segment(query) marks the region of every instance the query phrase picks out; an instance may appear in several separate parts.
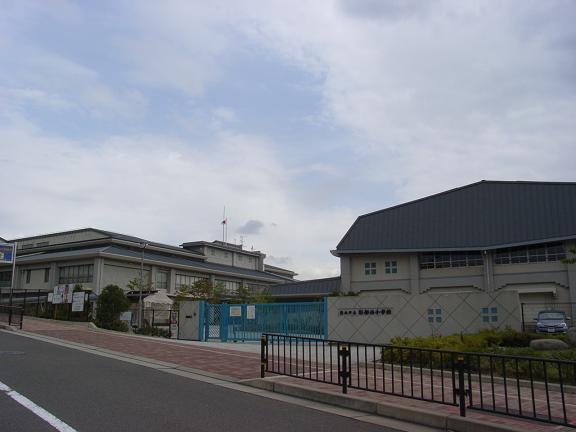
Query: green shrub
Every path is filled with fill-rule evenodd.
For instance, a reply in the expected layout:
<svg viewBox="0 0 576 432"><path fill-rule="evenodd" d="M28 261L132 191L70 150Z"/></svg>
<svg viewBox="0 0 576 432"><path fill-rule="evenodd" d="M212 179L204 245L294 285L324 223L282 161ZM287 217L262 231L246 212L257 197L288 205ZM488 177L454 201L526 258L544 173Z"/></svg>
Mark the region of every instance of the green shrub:
<svg viewBox="0 0 576 432"><path fill-rule="evenodd" d="M115 285L107 285L102 291L97 300L97 315L95 321L96 325L102 328L119 331L128 331L127 325L119 320L120 314L128 310L130 304L122 289Z"/></svg>

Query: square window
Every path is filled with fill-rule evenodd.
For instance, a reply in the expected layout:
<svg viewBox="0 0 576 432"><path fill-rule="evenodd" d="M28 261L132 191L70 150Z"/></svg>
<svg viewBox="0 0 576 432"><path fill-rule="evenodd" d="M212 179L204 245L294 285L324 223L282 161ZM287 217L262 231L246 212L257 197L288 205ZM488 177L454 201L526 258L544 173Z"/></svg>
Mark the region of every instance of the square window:
<svg viewBox="0 0 576 432"><path fill-rule="evenodd" d="M429 315L433 315L434 314L434 310L432 309L428 309L428 313Z"/></svg>
<svg viewBox="0 0 576 432"><path fill-rule="evenodd" d="M429 318L428 316L428 321L429 323L433 323L434 321L434 317L430 316Z"/></svg>
<svg viewBox="0 0 576 432"><path fill-rule="evenodd" d="M385 273L388 274L397 273L398 270L397 261L385 261Z"/></svg>
<svg viewBox="0 0 576 432"><path fill-rule="evenodd" d="M483 316L482 319L483 322L489 322L489 317L487 316Z"/></svg>
<svg viewBox="0 0 576 432"><path fill-rule="evenodd" d="M365 275L375 275L376 273L376 263L374 262L368 262L364 264L364 267Z"/></svg>
<svg viewBox="0 0 576 432"><path fill-rule="evenodd" d="M435 311L437 315L441 315L442 311L441 309L436 309L436 311Z"/></svg>
<svg viewBox="0 0 576 432"><path fill-rule="evenodd" d="M494 314L495 314L499 311L497 311L497 307L492 307L491 309L491 313Z"/></svg>
<svg viewBox="0 0 576 432"><path fill-rule="evenodd" d="M442 317L438 316L436 318L436 322L439 323L443 322L442 321Z"/></svg>
<svg viewBox="0 0 576 432"><path fill-rule="evenodd" d="M491 317L491 321L493 322L497 322L498 320L498 319L497 315L492 315Z"/></svg>
<svg viewBox="0 0 576 432"><path fill-rule="evenodd" d="M488 314L489 312L489 308L485 307L482 308L482 313L484 314Z"/></svg>

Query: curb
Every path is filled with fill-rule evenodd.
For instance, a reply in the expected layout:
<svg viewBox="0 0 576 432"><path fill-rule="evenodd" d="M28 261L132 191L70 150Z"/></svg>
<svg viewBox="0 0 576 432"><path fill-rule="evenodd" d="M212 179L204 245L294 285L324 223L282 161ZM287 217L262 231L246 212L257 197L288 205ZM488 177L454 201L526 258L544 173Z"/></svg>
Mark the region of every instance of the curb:
<svg viewBox="0 0 576 432"><path fill-rule="evenodd" d="M384 402L377 402L371 399L340 394L318 389L313 389L301 385L284 383L267 379L241 380L242 384L273 392L341 407L407 422L436 428L441 430L459 432L522 432L526 430L513 427L460 416L452 414L445 414L414 407L410 407Z"/></svg>
<svg viewBox="0 0 576 432"><path fill-rule="evenodd" d="M14 332L19 331L16 327L6 324L0 323L0 329L8 331L12 331Z"/></svg>

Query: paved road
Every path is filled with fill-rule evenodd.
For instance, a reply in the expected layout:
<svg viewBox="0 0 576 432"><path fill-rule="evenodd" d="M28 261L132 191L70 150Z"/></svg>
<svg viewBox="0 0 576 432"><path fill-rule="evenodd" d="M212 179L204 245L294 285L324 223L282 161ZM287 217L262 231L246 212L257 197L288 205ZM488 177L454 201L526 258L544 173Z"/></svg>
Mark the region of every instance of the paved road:
<svg viewBox="0 0 576 432"><path fill-rule="evenodd" d="M0 331L0 382L29 399L79 432L148 431L215 431L232 430L236 432L251 431L331 431L384 431L388 429L352 419L249 394L140 366ZM53 431L54 429L34 414L10 398L6 392L0 391L0 411L2 415L1 431Z"/></svg>

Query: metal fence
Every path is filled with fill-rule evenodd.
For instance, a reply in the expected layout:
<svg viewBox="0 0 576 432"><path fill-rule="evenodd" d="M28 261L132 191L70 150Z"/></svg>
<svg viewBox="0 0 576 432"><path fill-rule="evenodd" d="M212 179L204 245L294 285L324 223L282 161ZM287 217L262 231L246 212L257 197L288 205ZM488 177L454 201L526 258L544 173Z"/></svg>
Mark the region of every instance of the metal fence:
<svg viewBox="0 0 576 432"><path fill-rule="evenodd" d="M327 331L327 309L325 301L319 302L281 303L253 304L206 304L204 318L204 336L206 340L213 339L226 340L256 341L260 339L262 333L267 332L323 338Z"/></svg>
<svg viewBox="0 0 576 432"><path fill-rule="evenodd" d="M562 312L566 318L567 329L574 326L574 317L576 309L576 302L549 302L547 303L521 303L521 308L522 330L526 332L537 332L537 319L540 312L553 311L557 311ZM564 332L565 330L558 328L556 332ZM546 332L542 329L540 329L541 332Z"/></svg>
<svg viewBox="0 0 576 432"><path fill-rule="evenodd" d="M23 308L16 306L10 306L0 305L0 322L6 323L6 324L18 327L20 329L22 329L23 317Z"/></svg>
<svg viewBox="0 0 576 432"><path fill-rule="evenodd" d="M82 321L84 322L92 320L92 302L87 300L84 304L84 308L82 312L72 312L72 304L54 304L48 301L48 292L43 290L36 290L18 289L13 291L12 298L12 305L21 307L24 315L37 317L71 321ZM10 289L0 289L0 305L10 305Z"/></svg>
<svg viewBox="0 0 576 432"><path fill-rule="evenodd" d="M567 426L576 428L576 413L573 408L576 404L576 362L537 358L404 347L388 345L375 345L264 333L261 340L261 374L263 378L266 372L341 386L344 393L350 388L421 400L429 402L459 407L461 416L465 416L467 408Z"/></svg>

